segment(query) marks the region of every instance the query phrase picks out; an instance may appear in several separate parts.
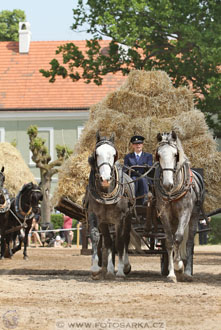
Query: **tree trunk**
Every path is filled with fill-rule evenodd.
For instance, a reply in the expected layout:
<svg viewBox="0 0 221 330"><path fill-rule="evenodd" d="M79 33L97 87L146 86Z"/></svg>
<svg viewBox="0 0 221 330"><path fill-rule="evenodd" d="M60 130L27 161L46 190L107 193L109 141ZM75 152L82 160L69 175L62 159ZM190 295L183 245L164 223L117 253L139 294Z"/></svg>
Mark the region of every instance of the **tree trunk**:
<svg viewBox="0 0 221 330"><path fill-rule="evenodd" d="M43 199L41 205L41 223L50 222L51 212L50 192L51 186L51 176L50 176L47 174L43 175L42 173L41 176L41 188L43 195Z"/></svg>

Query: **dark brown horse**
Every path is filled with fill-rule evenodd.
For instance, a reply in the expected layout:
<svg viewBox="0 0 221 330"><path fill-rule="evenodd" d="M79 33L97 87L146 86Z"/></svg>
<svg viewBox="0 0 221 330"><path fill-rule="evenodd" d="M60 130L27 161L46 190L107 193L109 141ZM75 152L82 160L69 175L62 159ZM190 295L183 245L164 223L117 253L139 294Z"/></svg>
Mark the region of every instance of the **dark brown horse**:
<svg viewBox="0 0 221 330"><path fill-rule="evenodd" d="M1 240L1 259L4 259L6 244L7 246L10 257L16 252L21 249L22 241L24 244L24 250L23 254L25 259L27 258L27 254L28 234L32 225L32 221L34 217L38 210L38 203L42 200L43 196L39 186L31 182L24 185L16 197L16 198L11 200L11 206L9 210L5 215L5 222L1 224L2 237ZM16 247L15 243L12 249L10 242L15 242L17 237L19 237L19 243ZM21 234L23 231L24 235Z"/></svg>
<svg viewBox="0 0 221 330"><path fill-rule="evenodd" d="M104 277L109 278L115 277L112 250L112 238L110 232L110 225L114 226L115 230L115 234L116 250L118 254L118 270L115 276L123 277L130 272L131 268L128 257L128 247L130 239L130 231L131 227L130 218L131 210L135 201L134 186L129 176L122 171L122 167L117 162L117 151L114 145L114 137L109 138L101 137L97 132L97 137L95 150L93 154L89 159L89 163L91 166L91 171L89 181L89 185L87 193L88 207L88 219L90 227L90 235L92 243L92 265L91 269L94 276L103 273ZM99 254L99 247L102 243L100 237L103 238L102 258L103 258L101 265L101 257Z"/></svg>

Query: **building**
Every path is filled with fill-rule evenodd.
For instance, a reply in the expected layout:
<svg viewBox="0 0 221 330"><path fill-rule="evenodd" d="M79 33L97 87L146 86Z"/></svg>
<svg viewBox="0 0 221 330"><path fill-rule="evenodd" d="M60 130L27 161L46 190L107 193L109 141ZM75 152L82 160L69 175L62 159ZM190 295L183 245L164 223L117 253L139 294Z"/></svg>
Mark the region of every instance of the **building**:
<svg viewBox="0 0 221 330"><path fill-rule="evenodd" d="M120 73L114 74L109 74L105 77L101 86L96 86L94 83L86 84L81 80L74 83L68 78L64 79L58 77L55 83L50 83L39 71L41 68L46 69L50 67L49 62L56 57L55 52L58 46L67 43L67 41L40 41L32 42L31 37L30 24L22 21L19 25L19 42L0 42L0 142L14 142L37 180L40 181L40 171L31 160L31 153L29 149L29 138L27 134L27 130L30 125L37 125L39 131L39 135L46 140L46 144L50 152L52 159L56 159L55 148L56 144L65 145L73 149L84 125L88 118L90 106L101 100L106 94L120 86L125 78ZM86 41L69 41L74 43L78 46L80 50L85 51ZM105 50L108 45L109 41L102 41L101 44ZM53 177L53 189L58 178Z"/></svg>

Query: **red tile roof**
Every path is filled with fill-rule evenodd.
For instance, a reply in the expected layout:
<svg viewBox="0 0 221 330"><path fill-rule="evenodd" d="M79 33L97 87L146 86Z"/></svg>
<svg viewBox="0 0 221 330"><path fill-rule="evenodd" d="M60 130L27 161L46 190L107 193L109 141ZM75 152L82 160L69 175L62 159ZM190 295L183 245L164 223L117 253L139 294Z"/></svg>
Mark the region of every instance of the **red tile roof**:
<svg viewBox="0 0 221 330"><path fill-rule="evenodd" d="M102 99L106 94L120 86L125 79L120 73L114 74L109 74L105 77L101 86L97 86L93 83L85 84L83 80L74 83L68 78L64 79L59 76L54 83L50 83L38 70L42 68L45 69L50 68L49 62L54 58L59 58L55 53L58 46L67 43L67 41L35 41L30 43L30 49L28 54L20 54L18 48L18 42L0 42L0 109L4 110L13 109L35 109L82 108L89 107ZM84 52L86 41L70 41L77 45ZM107 47L109 42L107 41L102 41L102 46Z"/></svg>

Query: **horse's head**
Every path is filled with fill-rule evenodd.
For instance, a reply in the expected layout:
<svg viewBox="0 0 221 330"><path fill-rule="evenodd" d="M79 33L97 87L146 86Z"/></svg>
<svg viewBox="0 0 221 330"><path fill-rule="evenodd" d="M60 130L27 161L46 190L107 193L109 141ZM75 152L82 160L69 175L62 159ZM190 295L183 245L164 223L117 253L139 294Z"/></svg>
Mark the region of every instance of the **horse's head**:
<svg viewBox="0 0 221 330"><path fill-rule="evenodd" d="M3 166L0 172L0 189L2 189L4 184L5 179L4 170L4 166Z"/></svg>
<svg viewBox="0 0 221 330"><path fill-rule="evenodd" d="M89 160L90 165L97 169L101 183L102 187L109 187L112 178L113 172L113 166L117 159L117 151L114 145L114 135L112 134L110 138L104 137L100 137L99 131L98 133L97 131L96 140L96 146L95 151L92 156Z"/></svg>
<svg viewBox="0 0 221 330"><path fill-rule="evenodd" d="M174 173L176 172L177 164L179 161L179 151L177 145L177 138L178 140L176 133L173 131L169 133L162 133L164 134L159 133L157 136L158 144L159 142L156 154L156 160L159 161L160 166L162 173L162 183L164 187L167 191L169 191L173 188L174 184Z"/></svg>
<svg viewBox="0 0 221 330"><path fill-rule="evenodd" d="M38 185L35 184L31 182L27 184L26 184L22 187L21 194L23 195L26 202L28 204L32 207L34 213L36 213L38 209L38 205L41 200L42 202L43 196L42 192Z"/></svg>

